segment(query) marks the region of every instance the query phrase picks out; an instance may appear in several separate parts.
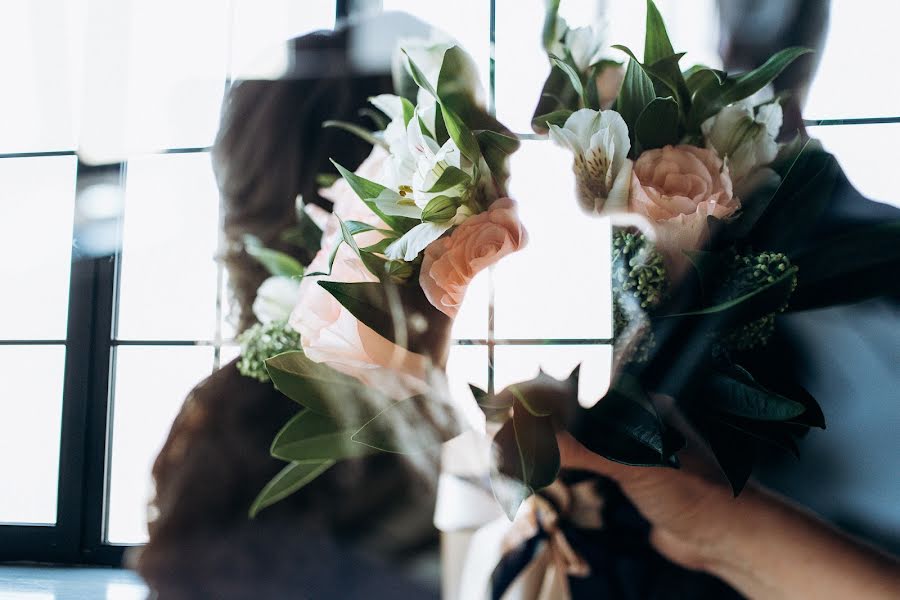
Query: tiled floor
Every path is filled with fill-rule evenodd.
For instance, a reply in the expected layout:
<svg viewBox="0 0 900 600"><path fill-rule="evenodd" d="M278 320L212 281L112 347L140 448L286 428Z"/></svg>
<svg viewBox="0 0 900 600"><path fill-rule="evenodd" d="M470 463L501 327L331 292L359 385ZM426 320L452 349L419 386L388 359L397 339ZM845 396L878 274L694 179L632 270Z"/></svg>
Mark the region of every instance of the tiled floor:
<svg viewBox="0 0 900 600"><path fill-rule="evenodd" d="M147 589L138 576L129 571L118 569L0 566L0 600L144 600L147 596Z"/></svg>

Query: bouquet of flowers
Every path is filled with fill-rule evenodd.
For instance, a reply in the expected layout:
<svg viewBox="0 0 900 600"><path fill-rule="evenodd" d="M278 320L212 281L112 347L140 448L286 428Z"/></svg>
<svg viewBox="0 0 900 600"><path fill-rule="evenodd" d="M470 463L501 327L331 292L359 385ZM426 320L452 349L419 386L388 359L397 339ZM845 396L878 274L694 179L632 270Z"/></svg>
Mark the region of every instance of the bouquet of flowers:
<svg viewBox="0 0 900 600"><path fill-rule="evenodd" d="M544 374L494 393L471 387L481 413L475 415L458 399L449 399L442 371L446 361L450 325L475 274L528 243L506 188L508 158L519 146L516 136L484 111L472 59L457 45L429 44L406 48L401 64L415 95L373 97L379 131L334 123L373 142L373 153L355 173L337 165L341 178L321 194L334 202L333 214L303 213L323 231L315 259L305 268L248 241L248 247L281 279L264 285L259 306L291 307L246 334L242 364L248 375L269 378L299 409L273 441L271 453L288 464L258 496L252 514L303 487L337 461L379 451L413 453L436 448L468 427L493 438L489 472L491 493L511 521L530 497L552 497L561 477L557 433L565 429L587 448L611 460L632 465L678 467L677 453L686 441L667 417L672 406L710 448L737 495L748 480L761 447L771 445L797 452L796 440L812 427L825 428L824 415L813 397L797 384L779 376L767 361L776 321L781 313L855 301L898 290L897 282L884 273L900 261L900 223L890 223L824 240L810 236L840 174L834 159L815 142L800 136L782 144L780 99L760 97L766 86L806 50L789 47L755 70L736 75L698 65L683 71L653 0L649 0L643 61L625 46L613 46L628 56L627 67L609 57L602 39L591 28L569 29L557 15L558 0L550 2L543 37L551 68L533 120L534 129L572 152L577 201L589 218L609 217L612 223L614 350L612 382L604 397L585 400L579 392L578 368L563 382ZM523 571L526 560L501 585L493 573L495 598ZM286 289L295 302L270 300Z"/></svg>

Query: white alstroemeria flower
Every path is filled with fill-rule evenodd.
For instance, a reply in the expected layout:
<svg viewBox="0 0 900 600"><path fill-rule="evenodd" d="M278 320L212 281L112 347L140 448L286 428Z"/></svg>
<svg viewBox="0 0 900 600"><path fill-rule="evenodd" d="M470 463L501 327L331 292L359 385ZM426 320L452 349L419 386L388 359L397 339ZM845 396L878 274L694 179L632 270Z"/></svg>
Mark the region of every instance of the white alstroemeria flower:
<svg viewBox="0 0 900 600"><path fill-rule="evenodd" d="M388 259L396 260L413 261L423 249L439 238L452 227L461 223L473 215L471 211L467 206L459 206L453 218L442 222L424 222L414 227L386 248L385 255Z"/></svg>
<svg viewBox="0 0 900 600"><path fill-rule="evenodd" d="M714 116L706 120L701 127L708 149L713 149L727 162L733 182L738 182L759 167L772 163L778 153L779 145L776 140L782 125L783 117L780 104L776 101L755 108L748 101L727 106Z"/></svg>
<svg viewBox="0 0 900 600"><path fill-rule="evenodd" d="M470 161L464 157L451 137L441 146L422 128L418 115L409 122L408 131L409 150L415 161L415 169L411 181L411 191L413 199L419 208L424 209L433 198L439 195L447 196L451 198L463 198L471 187L474 169ZM436 192L430 191L448 167L455 167L469 176L470 180ZM428 123L423 117L422 121Z"/></svg>
<svg viewBox="0 0 900 600"><path fill-rule="evenodd" d="M300 282L293 278L282 276L272 276L265 280L258 289L252 308L254 314L259 321L264 324L280 320L287 320L290 316L299 299Z"/></svg>
<svg viewBox="0 0 900 600"><path fill-rule="evenodd" d="M627 158L630 148L628 128L620 114L612 110L598 111L590 109L580 109L569 117L563 127L550 125L550 138L559 145L572 151L575 159L573 167L576 177L577 194L579 203L584 210L590 213L603 213L621 211L627 209L631 179L632 161Z"/></svg>
<svg viewBox="0 0 900 600"><path fill-rule="evenodd" d="M592 25L574 28L568 28L565 33L564 42L565 46L571 54L576 66L580 72L585 73L593 65L601 60L606 43L606 27L601 25Z"/></svg>
<svg viewBox="0 0 900 600"><path fill-rule="evenodd" d="M388 146L389 158L384 165L378 182L387 187L396 190L399 186L408 184L415 170L415 159L409 150L409 144L407 126L404 120L403 106L401 97L389 94L382 94L369 99L370 103L388 116L390 122L381 135Z"/></svg>

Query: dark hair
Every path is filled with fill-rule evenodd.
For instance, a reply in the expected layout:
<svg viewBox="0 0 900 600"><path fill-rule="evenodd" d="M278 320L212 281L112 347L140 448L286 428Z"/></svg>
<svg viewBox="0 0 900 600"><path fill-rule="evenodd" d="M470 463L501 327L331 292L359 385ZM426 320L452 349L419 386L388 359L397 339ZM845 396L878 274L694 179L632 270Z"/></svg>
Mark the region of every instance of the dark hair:
<svg viewBox="0 0 900 600"><path fill-rule="evenodd" d="M374 584L378 570L355 551L362 546L386 560L398 560L436 544L436 533L431 522L434 486L397 456L383 454L339 463L298 493L265 510L252 521L247 511L258 492L285 464L269 456L269 444L280 428L299 408L271 385L240 376L232 361L190 392L153 467L155 517L149 522L150 541L131 560L160 598L224 598L341 597L366 584L368 597L431 597L427 590L410 591L402 576L386 577ZM297 222L295 198L300 193L305 201L331 208L317 193L317 174L334 172L329 157L354 170L370 151L369 145L344 131L322 128L323 121L334 119L361 123L359 110L370 96L392 91L390 75L360 76L352 72L344 58L348 32L344 31L312 33L291 42L295 63L284 78L271 81L241 81L232 87L224 106L220 132L213 150L215 169L223 200L224 228L228 244L223 256L240 314L240 330L253 323L252 305L258 285L269 275L243 248L244 235L257 236L264 245L290 253L305 263L309 252L281 240L281 233ZM336 540L353 544L353 553L335 544ZM309 74L310 63L318 72Z"/></svg>
<svg viewBox="0 0 900 600"><path fill-rule="evenodd" d="M278 80L247 80L234 84L224 104L221 127L213 149L214 168L222 196L226 244L222 258L229 274L230 289L239 311L239 332L255 322L251 308L257 289L268 274L261 265L243 250L244 235L256 236L266 246L290 253L306 264L312 258L307 251L280 240L280 233L297 222L295 198L299 195L307 202L330 208L330 204L318 196L317 175L336 172L329 159L333 159L350 169L355 169L370 151L370 145L347 132L321 126L326 120L341 120L363 124L359 111L365 106L368 97L393 90L389 74L361 76L352 72L345 57L349 34L347 29L334 32L316 32L291 41L293 61L284 77Z"/></svg>

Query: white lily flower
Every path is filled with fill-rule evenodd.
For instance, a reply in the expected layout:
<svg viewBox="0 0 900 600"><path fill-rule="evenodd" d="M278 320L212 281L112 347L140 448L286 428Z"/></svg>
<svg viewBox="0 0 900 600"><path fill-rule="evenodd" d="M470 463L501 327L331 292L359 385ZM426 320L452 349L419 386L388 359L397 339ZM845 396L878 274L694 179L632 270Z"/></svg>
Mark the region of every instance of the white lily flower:
<svg viewBox="0 0 900 600"><path fill-rule="evenodd" d="M590 213L605 213L627 209L631 181L632 161L627 158L630 148L628 129L620 114L612 110L598 111L590 109L580 109L569 116L563 127L550 125L549 137L559 145L572 151L575 159L573 167L576 177L578 202L584 210Z"/></svg>
<svg viewBox="0 0 900 600"><path fill-rule="evenodd" d="M450 138L441 146L422 129L419 119L415 117L409 122L408 131L409 151L415 161L415 168L411 180L411 193L416 205L422 210L435 196L442 195L454 198L463 198L471 186L471 179L474 173L473 165L462 154L455 142ZM437 192L430 192L441 176L448 167L456 167L471 177L469 183L461 183Z"/></svg>
<svg viewBox="0 0 900 600"><path fill-rule="evenodd" d="M782 124L783 118L781 105L776 101L755 108L748 102L742 102L725 107L718 113L704 122L701 127L708 149L714 149L722 158L727 160L732 180L738 182L759 167L772 163L778 153L779 145L776 140Z"/></svg>
<svg viewBox="0 0 900 600"><path fill-rule="evenodd" d="M594 25L574 28L568 28L565 33L564 42L580 72L584 73L593 65L601 60L606 43L606 26Z"/></svg>
<svg viewBox="0 0 900 600"><path fill-rule="evenodd" d="M258 289L252 308L254 314L259 321L264 324L280 320L287 320L290 316L299 299L300 287L300 282L290 277L280 276L272 276L265 280Z"/></svg>

